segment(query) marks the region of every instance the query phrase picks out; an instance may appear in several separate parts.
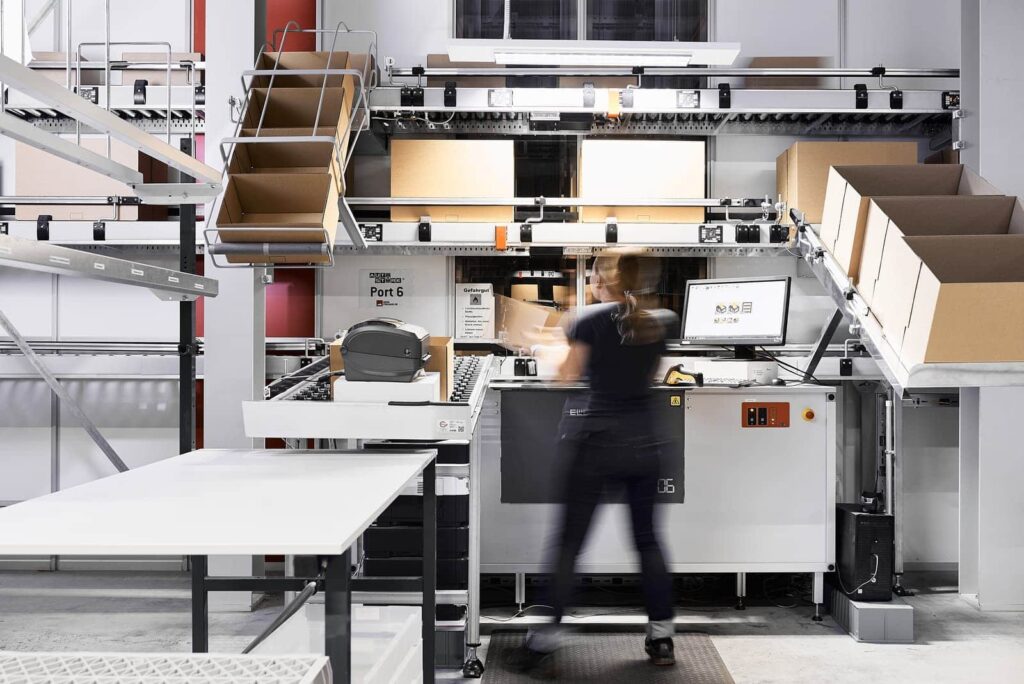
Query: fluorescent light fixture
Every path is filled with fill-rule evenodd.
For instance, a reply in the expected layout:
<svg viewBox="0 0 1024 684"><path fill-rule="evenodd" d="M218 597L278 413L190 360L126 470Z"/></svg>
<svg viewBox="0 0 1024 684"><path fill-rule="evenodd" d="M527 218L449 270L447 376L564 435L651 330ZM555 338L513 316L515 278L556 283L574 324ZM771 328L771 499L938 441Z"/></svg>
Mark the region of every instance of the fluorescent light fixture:
<svg viewBox="0 0 1024 684"><path fill-rule="evenodd" d="M448 56L452 62L491 62L502 65L518 65L628 67L651 67L722 66L731 65L739 54L739 43L692 43L661 41L616 41L500 40L458 39L448 42Z"/></svg>

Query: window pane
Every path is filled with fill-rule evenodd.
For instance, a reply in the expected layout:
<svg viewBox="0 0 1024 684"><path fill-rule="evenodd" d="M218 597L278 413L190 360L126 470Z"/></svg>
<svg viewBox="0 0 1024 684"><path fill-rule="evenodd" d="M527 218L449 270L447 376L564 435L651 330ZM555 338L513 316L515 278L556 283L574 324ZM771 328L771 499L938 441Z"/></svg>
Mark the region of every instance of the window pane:
<svg viewBox="0 0 1024 684"><path fill-rule="evenodd" d="M577 35L577 25L576 0L514 0L511 5L510 25L512 38L529 39L575 39ZM503 22L504 0L456 0L456 38L469 38L499 39L503 37Z"/></svg>
<svg viewBox="0 0 1024 684"><path fill-rule="evenodd" d="M588 38L596 40L643 41L669 41L698 42L707 40L707 0L587 0L587 15Z"/></svg>

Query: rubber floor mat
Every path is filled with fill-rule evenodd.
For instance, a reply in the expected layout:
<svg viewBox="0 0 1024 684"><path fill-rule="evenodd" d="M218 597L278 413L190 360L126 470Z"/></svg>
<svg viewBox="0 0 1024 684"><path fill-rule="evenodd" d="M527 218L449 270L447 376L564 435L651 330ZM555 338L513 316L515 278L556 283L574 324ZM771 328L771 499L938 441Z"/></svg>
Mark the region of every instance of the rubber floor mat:
<svg viewBox="0 0 1024 684"><path fill-rule="evenodd" d="M664 684L685 682L689 684L735 684L733 679L708 635L696 632L677 633L674 638L676 661L675 666L659 667L649 662L643 649L644 635L638 632L626 633L594 632L568 635L564 646L554 657L554 676L550 680L572 684L586 682L637 684ZM506 661L509 654L522 644L526 632L516 631L498 631L491 634L482 684L517 684L537 681L538 677L514 672L506 668Z"/></svg>

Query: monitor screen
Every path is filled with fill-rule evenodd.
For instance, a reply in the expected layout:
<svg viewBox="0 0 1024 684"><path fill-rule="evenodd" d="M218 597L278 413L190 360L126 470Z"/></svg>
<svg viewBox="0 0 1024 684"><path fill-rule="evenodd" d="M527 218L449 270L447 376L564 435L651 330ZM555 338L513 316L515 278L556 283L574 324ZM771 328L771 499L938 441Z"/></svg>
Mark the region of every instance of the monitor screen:
<svg viewBox="0 0 1024 684"><path fill-rule="evenodd" d="M683 312L681 342L694 344L745 345L780 345L785 343L790 283L790 278L786 276L769 278L697 280L688 282Z"/></svg>

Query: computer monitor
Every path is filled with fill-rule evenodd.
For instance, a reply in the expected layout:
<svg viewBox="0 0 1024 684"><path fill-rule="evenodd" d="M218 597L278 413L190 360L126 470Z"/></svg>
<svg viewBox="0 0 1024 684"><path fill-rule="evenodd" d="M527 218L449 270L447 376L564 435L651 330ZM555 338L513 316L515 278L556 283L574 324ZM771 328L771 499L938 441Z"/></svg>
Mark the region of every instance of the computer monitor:
<svg viewBox="0 0 1024 684"><path fill-rule="evenodd" d="M691 280L687 283L682 320L681 343L687 344L736 346L738 356L750 356L753 346L780 345L785 344L790 288L790 276L760 278Z"/></svg>

